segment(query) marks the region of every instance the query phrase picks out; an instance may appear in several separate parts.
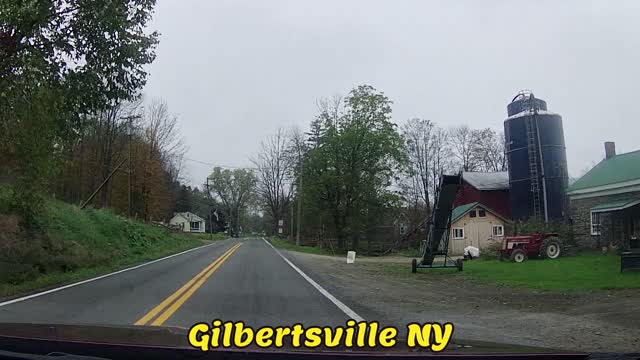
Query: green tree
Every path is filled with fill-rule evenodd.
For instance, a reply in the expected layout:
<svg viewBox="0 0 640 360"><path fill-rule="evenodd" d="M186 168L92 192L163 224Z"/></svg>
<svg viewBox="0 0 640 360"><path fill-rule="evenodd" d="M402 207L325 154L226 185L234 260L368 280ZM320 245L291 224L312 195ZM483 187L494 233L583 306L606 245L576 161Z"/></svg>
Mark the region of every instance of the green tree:
<svg viewBox="0 0 640 360"><path fill-rule="evenodd" d="M247 207L255 197L256 177L253 171L245 169L223 169L217 166L208 178L209 180L209 190L214 198L222 204L225 215L230 224L230 235L238 236L240 231L240 224L241 214L246 211Z"/></svg>
<svg viewBox="0 0 640 360"><path fill-rule="evenodd" d="M116 100L131 99L146 82L145 65L151 63L155 57L154 51L158 36L156 32L146 34L145 30L156 0L46 0L26 1L9 0L3 2L0 12L0 76L3 80L1 94L10 96L9 90L26 90L26 95L43 84L58 88L65 93L65 101L70 108L80 113L104 107Z"/></svg>
<svg viewBox="0 0 640 360"><path fill-rule="evenodd" d="M391 101L382 93L370 86L364 85L353 89L345 99L343 106L335 102L330 106L322 108L313 124L322 124L322 130L315 132L322 135L316 140L319 144L308 152L308 158L305 162L305 194L331 217L339 247L344 249L348 236L352 239L351 246L358 249L360 232L375 219L379 209L386 207L398 200L390 188L400 168L404 163L403 141L391 119Z"/></svg>
<svg viewBox="0 0 640 360"><path fill-rule="evenodd" d="M14 204L26 222L32 223L41 203L37 197L46 187L57 160L65 151L71 141L79 133L86 117L119 102L134 99L147 80L145 66L154 60L158 33L146 34L145 30L156 0L119 0L109 1L87 0L44 0L28 1L6 0L0 7L0 114L2 121L0 140L3 155L1 159L5 175L14 180Z"/></svg>

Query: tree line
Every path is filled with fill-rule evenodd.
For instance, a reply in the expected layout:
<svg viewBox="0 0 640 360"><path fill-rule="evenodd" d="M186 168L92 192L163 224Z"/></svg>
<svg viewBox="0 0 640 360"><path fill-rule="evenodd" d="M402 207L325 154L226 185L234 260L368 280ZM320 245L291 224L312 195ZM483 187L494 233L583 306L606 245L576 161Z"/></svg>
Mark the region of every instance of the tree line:
<svg viewBox="0 0 640 360"><path fill-rule="evenodd" d="M52 196L73 203L85 202L107 177L113 176L93 199L90 206L110 207L121 213L147 220L165 219L175 207L180 187L181 160L184 148L177 130L177 119L169 113L167 104L163 100L142 101L141 91L147 80L146 66L154 60L159 33L146 30L155 5L155 0L141 0L97 2L70 0L57 2L9 2L0 9L0 178L0 184L10 192L8 211L19 215L24 226L36 230L42 227L45 197Z"/></svg>
<svg viewBox="0 0 640 360"><path fill-rule="evenodd" d="M85 203L95 193L89 205L112 208L119 213L150 221L167 220L175 210L194 211L207 219L215 212L218 224L210 230L228 229L234 235L251 230L277 234L282 232L298 238L335 237L337 248L358 247L360 239L367 236L386 213L400 209L411 209L417 220L430 212L439 173L460 171L499 171L505 169L503 136L491 129L471 129L464 126L446 130L428 119L411 119L399 129L392 117L392 102L385 94L367 85L356 87L345 96L318 101L318 111L306 130L295 129L279 130L263 142L259 151L252 159L253 169L215 169L199 188L191 188L180 182L184 149L177 127L177 120L163 100L143 101L141 93L147 78L146 66L153 62L159 34L146 30L155 4L154 0L95 2L72 0L52 3L10 3L0 9L0 129L0 183L11 190L9 211L20 215L23 225L38 230L45 197L51 196L73 203Z"/></svg>
<svg viewBox="0 0 640 360"><path fill-rule="evenodd" d="M35 231L42 230L46 199L51 196L67 202L114 209L117 213L148 221L167 221L175 211L193 211L205 217L221 205L212 200L207 191L185 185L181 175L185 148L178 130L178 119L170 113L167 103L161 99L144 100L141 93L148 76L146 66L154 61L159 34L147 30L156 0L143 0L96 2L70 0L62 2L14 2L0 8L0 110L0 186L10 191L8 211L20 216L22 226ZM226 230L225 213L221 210L215 230Z"/></svg>
<svg viewBox="0 0 640 360"><path fill-rule="evenodd" d="M306 132L296 129L280 130L263 141L260 151L252 160L255 166L255 203L263 213L267 232L277 234L280 228L279 219L297 223L293 233L285 223L284 232L300 241L301 237L326 237L335 238L337 248L358 248L360 240L370 235L387 212L407 211L415 226L430 213L440 174L462 171L505 171L504 136L492 129L471 129L467 125L446 129L429 120L416 118L409 120L399 128L392 120L392 103L388 97L371 86L364 85L355 88L345 97L318 100L318 112Z"/></svg>
<svg viewBox="0 0 640 360"><path fill-rule="evenodd" d="M181 173L185 148L178 129L178 119L170 114L167 103L159 98L146 103L139 101L121 104L87 117L84 126L67 148L61 160L59 176L53 178L51 193L56 197L67 202L79 204L86 201L89 197L114 170L119 168L90 202L90 206L112 208L118 213L148 221L165 221L169 219L176 208L181 187Z"/></svg>

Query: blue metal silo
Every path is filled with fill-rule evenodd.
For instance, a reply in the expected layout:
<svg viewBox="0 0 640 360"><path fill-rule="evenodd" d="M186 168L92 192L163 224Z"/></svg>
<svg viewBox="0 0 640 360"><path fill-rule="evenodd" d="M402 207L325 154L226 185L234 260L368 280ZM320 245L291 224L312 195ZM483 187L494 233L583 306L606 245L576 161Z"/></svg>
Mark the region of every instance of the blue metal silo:
<svg viewBox="0 0 640 360"><path fill-rule="evenodd" d="M504 122L507 158L509 169L510 195L513 220L525 220L536 217L546 222L564 220L566 212L566 189L568 181L566 153L561 115L549 112L545 101L534 97L533 93L529 91L521 91L507 107L508 117Z"/></svg>

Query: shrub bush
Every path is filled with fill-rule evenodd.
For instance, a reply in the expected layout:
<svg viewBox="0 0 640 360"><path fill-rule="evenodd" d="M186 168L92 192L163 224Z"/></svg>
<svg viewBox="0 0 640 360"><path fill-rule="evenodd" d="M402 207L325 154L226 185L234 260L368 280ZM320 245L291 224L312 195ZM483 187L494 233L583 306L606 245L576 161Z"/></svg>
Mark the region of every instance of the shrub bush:
<svg viewBox="0 0 640 360"><path fill-rule="evenodd" d="M498 258L499 251L498 250L502 248L502 243L500 242L496 242L490 244L486 247L480 251L480 258L483 259L490 260L494 260Z"/></svg>
<svg viewBox="0 0 640 360"><path fill-rule="evenodd" d="M557 233L561 241L566 245L575 245L572 228L571 225L563 223L545 223L542 221L535 219L531 219L527 221L520 221L510 224L508 231L509 235L516 235L538 233Z"/></svg>

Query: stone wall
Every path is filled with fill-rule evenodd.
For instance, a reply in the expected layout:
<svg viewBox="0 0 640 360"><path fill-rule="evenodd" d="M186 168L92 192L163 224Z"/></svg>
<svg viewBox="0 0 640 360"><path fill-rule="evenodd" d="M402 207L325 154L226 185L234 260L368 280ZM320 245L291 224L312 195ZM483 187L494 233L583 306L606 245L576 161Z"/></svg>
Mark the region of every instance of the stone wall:
<svg viewBox="0 0 640 360"><path fill-rule="evenodd" d="M608 202L617 200L628 199L632 197L640 197L640 191L627 193L602 196L583 199L570 199L570 216L573 228L574 239L579 247L588 248L593 248L612 244L616 244L619 240L618 238L621 232L621 219L618 218L615 213L608 214L604 213L601 218L604 225L600 236L595 236L591 235L590 209L598 205Z"/></svg>

